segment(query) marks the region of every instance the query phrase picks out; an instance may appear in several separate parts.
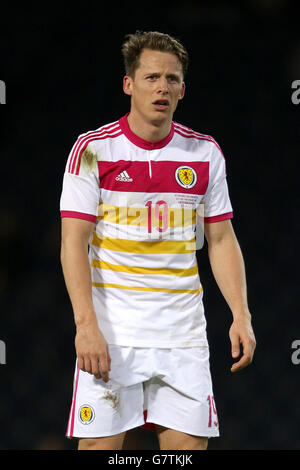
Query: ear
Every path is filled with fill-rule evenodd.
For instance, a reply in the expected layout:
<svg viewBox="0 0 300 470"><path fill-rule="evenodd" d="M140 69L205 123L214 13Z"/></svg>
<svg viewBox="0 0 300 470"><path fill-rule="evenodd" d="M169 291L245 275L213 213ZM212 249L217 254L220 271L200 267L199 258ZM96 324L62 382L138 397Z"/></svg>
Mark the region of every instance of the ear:
<svg viewBox="0 0 300 470"><path fill-rule="evenodd" d="M128 95L132 95L132 78L128 76L124 76L123 81L123 89L124 93Z"/></svg>
<svg viewBox="0 0 300 470"><path fill-rule="evenodd" d="M185 92L185 82L182 82L182 84L179 95L179 100L183 99Z"/></svg>

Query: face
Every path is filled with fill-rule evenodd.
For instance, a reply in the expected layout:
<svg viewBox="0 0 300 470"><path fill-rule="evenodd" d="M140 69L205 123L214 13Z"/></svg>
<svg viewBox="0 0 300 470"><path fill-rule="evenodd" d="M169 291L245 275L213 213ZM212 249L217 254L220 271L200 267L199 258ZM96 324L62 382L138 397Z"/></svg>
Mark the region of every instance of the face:
<svg viewBox="0 0 300 470"><path fill-rule="evenodd" d="M183 75L181 63L174 54L146 49L144 49L140 56L140 64L135 73L134 79L128 76L124 76L123 88L125 93L131 96L131 111L135 111L141 117L146 121L159 124L163 122L172 120L173 114L177 106L179 100L183 98L185 89L185 85L183 81Z"/></svg>

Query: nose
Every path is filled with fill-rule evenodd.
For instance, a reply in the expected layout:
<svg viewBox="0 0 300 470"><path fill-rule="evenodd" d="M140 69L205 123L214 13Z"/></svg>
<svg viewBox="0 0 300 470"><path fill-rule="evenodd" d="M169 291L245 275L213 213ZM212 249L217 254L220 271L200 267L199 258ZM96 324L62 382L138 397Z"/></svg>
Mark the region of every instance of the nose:
<svg viewBox="0 0 300 470"><path fill-rule="evenodd" d="M160 79L158 83L158 91L161 93L168 93L168 82L166 78L162 77L160 77Z"/></svg>

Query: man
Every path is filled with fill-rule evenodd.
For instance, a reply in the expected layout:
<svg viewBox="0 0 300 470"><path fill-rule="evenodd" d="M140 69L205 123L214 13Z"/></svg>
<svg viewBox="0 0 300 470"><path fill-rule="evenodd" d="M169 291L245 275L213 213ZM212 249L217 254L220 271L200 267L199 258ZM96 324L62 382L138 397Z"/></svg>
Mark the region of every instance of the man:
<svg viewBox="0 0 300 470"><path fill-rule="evenodd" d="M234 373L252 362L255 343L247 301L245 273L242 255L231 224L232 210L227 188L224 158L218 145L212 137L201 134L173 121L173 114L185 91L184 77L189 62L185 47L169 35L156 32L138 32L127 36L122 49L126 71L123 84L124 92L131 97L130 112L119 120L79 136L69 156L65 172L61 201L62 235L61 259L66 284L73 307L76 329L75 343L77 356L73 397L67 432L67 436L79 439L79 449L121 449L126 431L145 424L143 411L147 412L147 422L155 424L161 449L207 449L208 438L219 435L217 414L211 381L202 294L196 259L194 233L197 208L204 204L204 226L211 266L217 283L233 314L233 322L229 332L233 357L238 358L243 345L243 356L231 368Z"/></svg>

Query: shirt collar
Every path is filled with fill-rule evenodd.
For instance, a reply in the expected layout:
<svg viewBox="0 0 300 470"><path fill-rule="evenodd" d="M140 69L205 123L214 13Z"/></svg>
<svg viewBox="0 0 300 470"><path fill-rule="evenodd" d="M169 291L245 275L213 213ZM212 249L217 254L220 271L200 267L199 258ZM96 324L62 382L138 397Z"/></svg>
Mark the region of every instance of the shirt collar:
<svg viewBox="0 0 300 470"><path fill-rule="evenodd" d="M140 147L147 150L151 150L163 148L165 146L170 142L173 137L174 133L174 125L172 120L170 133L164 138L158 141L154 142L150 142L141 138L134 133L132 131L129 126L127 118L129 114L129 112L125 115L119 119L119 124L124 134L131 142Z"/></svg>

